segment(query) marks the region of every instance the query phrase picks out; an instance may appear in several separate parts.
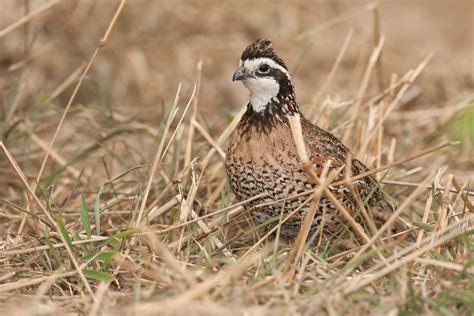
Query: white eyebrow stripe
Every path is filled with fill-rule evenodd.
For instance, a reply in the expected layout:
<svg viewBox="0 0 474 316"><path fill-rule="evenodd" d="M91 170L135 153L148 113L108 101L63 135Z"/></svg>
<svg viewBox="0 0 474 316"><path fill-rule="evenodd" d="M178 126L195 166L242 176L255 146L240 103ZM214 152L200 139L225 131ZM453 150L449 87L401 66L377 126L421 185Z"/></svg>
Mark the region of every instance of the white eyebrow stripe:
<svg viewBox="0 0 474 316"><path fill-rule="evenodd" d="M282 66L271 59L266 57L261 57L255 59L245 60L244 64L246 68L253 70L256 70L260 65L264 63L269 65L272 68L278 69L287 75L288 78L291 79L291 76L287 70Z"/></svg>

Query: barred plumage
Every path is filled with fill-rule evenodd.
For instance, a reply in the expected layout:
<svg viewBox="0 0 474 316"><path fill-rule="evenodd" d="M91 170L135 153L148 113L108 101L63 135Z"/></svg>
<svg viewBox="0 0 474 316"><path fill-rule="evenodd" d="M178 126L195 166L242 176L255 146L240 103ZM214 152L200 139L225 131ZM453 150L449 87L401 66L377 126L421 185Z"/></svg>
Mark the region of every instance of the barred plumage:
<svg viewBox="0 0 474 316"><path fill-rule="evenodd" d="M245 49L242 55L239 68L234 75L234 80L241 80L250 91L250 100L246 111L231 138L226 160L226 167L232 189L238 200L243 201L263 193L263 196L248 203L247 208L285 198L296 193L301 193L315 187L308 175L301 167L300 161L288 122L288 116L300 113L303 137L311 162L317 173L321 173L328 161L332 161L330 168L338 168L346 163L348 155L352 158L352 175L358 175L368 170L363 163L353 157L348 148L330 133L314 125L303 117L296 101L291 77L282 59L270 48L271 42L267 40L257 40ZM354 186L362 199L368 198L372 216L377 227L383 224L393 211L371 178L366 177L354 182ZM285 215L293 211L307 199L308 195L255 209L252 213L257 222L261 223L280 214L282 210ZM311 230L318 228L325 212L324 227L325 231L336 232L343 226L336 208L327 198L322 197ZM298 233L300 225L308 208L308 204L282 226L281 231L282 235L292 236ZM354 211L356 203L347 187L340 185L329 189L348 210ZM344 169L336 177L335 181L344 179Z"/></svg>

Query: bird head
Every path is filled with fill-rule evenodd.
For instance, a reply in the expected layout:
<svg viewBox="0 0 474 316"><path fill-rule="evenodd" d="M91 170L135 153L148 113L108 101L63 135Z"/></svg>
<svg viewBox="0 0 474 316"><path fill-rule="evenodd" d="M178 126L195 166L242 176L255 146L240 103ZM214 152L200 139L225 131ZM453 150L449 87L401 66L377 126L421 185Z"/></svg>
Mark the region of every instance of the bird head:
<svg viewBox="0 0 474 316"><path fill-rule="evenodd" d="M271 47L271 42L266 39L257 39L246 48L242 54L239 65L233 76L233 81L241 81L250 90L250 104L255 112L262 112L274 103L281 103L290 97L293 99L293 86L291 80L291 76L288 71L287 67L283 61Z"/></svg>

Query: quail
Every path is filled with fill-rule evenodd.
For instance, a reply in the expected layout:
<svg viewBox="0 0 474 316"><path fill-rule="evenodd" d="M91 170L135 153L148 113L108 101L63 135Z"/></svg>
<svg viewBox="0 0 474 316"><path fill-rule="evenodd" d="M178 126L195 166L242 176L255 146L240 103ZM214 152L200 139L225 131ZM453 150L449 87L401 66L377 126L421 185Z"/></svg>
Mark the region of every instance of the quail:
<svg viewBox="0 0 474 316"><path fill-rule="evenodd" d="M280 226L280 233L285 237L297 235L310 203L301 207L308 195L290 199L290 196L318 187L302 167L289 123L289 116L300 115L303 139L313 170L320 173L330 161L329 170L346 165L347 158L352 159L351 177L368 171L367 167L352 155L348 148L338 139L330 133L313 124L302 115L295 97L295 90L291 76L286 65L271 46L271 41L264 39L258 39L249 45L242 53L239 66L233 76L233 81L241 81L251 94L246 111L231 136L225 162L226 169L232 190L239 201L246 201L245 208L250 210L252 216L257 223L269 223L269 227L277 224L280 214L286 215L300 207L299 211ZM370 214L376 227L380 227L393 213L393 208L385 199L374 179L367 177L352 182L361 199L368 205ZM326 233L336 234L341 231L344 222L338 210L328 198L323 196L320 200L311 228L313 232L320 227ZM357 204L354 196L344 184L328 187L341 204L356 216ZM334 180L343 180L345 176L345 167L341 169ZM398 223L395 232L405 228L402 223Z"/></svg>

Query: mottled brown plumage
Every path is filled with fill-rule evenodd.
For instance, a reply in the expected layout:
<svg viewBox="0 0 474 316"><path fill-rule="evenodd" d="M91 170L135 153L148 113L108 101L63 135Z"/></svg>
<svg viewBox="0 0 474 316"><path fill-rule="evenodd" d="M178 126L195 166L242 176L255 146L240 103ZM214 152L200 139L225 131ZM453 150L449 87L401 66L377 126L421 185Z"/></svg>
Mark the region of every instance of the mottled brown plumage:
<svg viewBox="0 0 474 316"><path fill-rule="evenodd" d="M232 136L226 158L226 167L232 189L238 200L243 201L263 193L263 196L246 204L247 209L263 203L267 204L316 187L302 168L288 121L288 116L298 113L301 117L302 132L306 148L313 167L317 174L321 173L328 161L332 161L330 168L338 168L347 163L348 156L352 158L350 151L335 136L311 123L300 114L290 76L284 63L270 47L270 40L257 40L246 48L241 58L240 67L234 76L234 80L242 80L250 91L250 100L247 109ZM366 199L376 226L382 225L394 210L385 200L373 179L367 177L353 182L354 186L362 199ZM324 231L331 233L335 233L342 228L342 221L337 210L328 198L322 197L312 227L312 232L319 227L325 212ZM306 195L280 203L257 208L251 212L257 222L262 223L283 213L285 215L293 211L310 196ZM281 226L282 235L291 236L297 234L309 204ZM339 201L354 214L356 202L348 189L343 185L329 188ZM363 163L353 157L351 172L353 176L368 171ZM346 170L342 170L336 177L335 181L344 179Z"/></svg>

